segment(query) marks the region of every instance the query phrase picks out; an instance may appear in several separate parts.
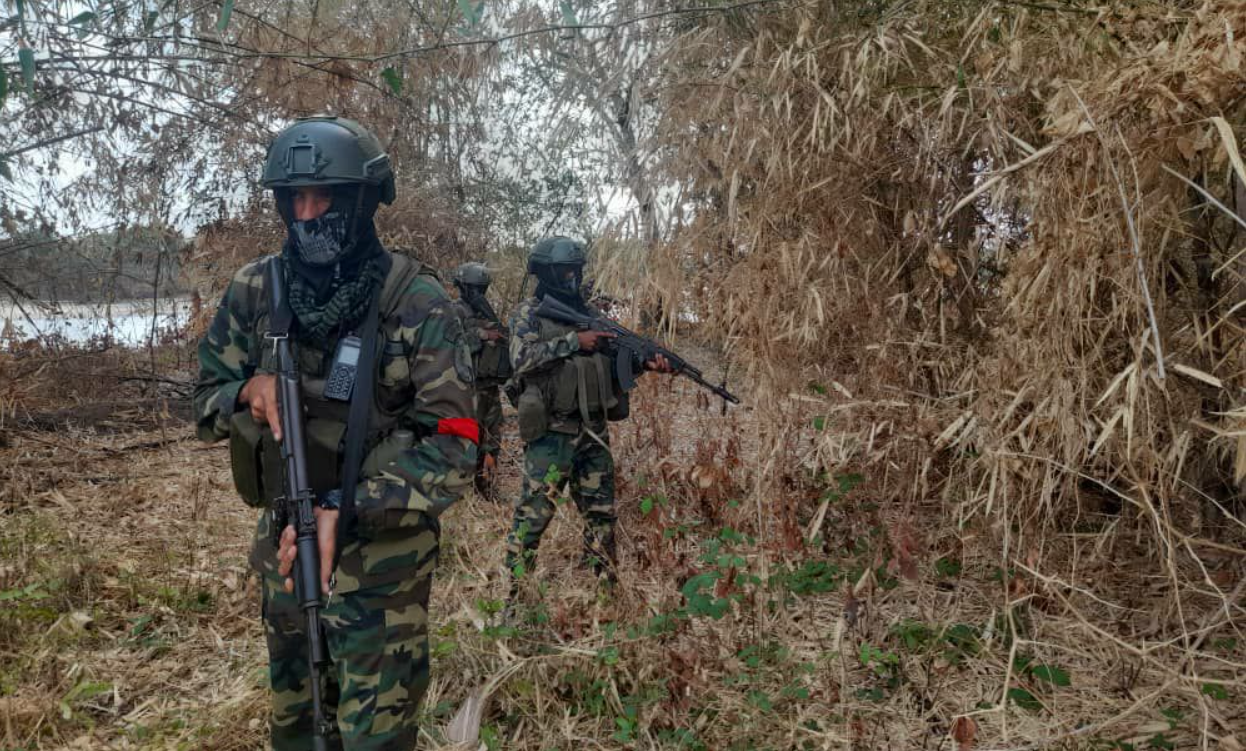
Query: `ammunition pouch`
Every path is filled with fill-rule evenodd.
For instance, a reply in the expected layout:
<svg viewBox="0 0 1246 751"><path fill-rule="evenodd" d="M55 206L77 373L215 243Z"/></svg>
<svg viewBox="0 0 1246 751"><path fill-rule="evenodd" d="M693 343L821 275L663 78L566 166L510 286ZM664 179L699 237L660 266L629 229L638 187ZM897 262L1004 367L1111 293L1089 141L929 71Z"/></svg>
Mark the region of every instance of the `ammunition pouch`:
<svg viewBox="0 0 1246 751"><path fill-rule="evenodd" d="M257 425L248 410L242 410L231 416L230 441L230 464L236 490L247 504L254 507L264 506L283 493L283 471L281 450L269 427ZM338 487L341 481L340 463L346 424L338 421L311 418L304 424L307 443L307 466L309 486L318 493Z"/></svg>
<svg viewBox="0 0 1246 751"><path fill-rule="evenodd" d="M259 426L252 417L248 408L232 414L230 422L230 462L235 488L246 504L253 507L264 507L282 493L282 479L280 462L273 462L267 465L262 460L266 454L279 456L279 447L268 428Z"/></svg>
<svg viewBox="0 0 1246 751"><path fill-rule="evenodd" d="M530 443L542 437L548 432L549 424L549 416L543 393L536 384L528 383L519 397L517 403L519 432L522 441Z"/></svg>
<svg viewBox="0 0 1246 751"><path fill-rule="evenodd" d="M386 468L414 445L412 441L402 441L397 438L394 431L392 431L369 452L363 461L360 479L379 477Z"/></svg>
<svg viewBox="0 0 1246 751"><path fill-rule="evenodd" d="M571 358L564 363L552 382L553 390L551 408L553 415L577 417L585 423L596 422L617 407L619 402L611 377L612 360L603 353L590 356L579 356Z"/></svg>
<svg viewBox="0 0 1246 751"><path fill-rule="evenodd" d="M494 342L484 344L475 364L476 376L478 380L505 380L513 374L506 345Z"/></svg>

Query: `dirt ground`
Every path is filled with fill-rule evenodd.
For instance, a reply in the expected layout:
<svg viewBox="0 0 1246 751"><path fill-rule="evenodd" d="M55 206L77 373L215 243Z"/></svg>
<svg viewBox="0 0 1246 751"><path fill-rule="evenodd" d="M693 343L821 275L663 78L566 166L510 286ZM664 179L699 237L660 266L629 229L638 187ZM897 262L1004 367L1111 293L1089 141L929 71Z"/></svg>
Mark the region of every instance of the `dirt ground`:
<svg viewBox="0 0 1246 751"><path fill-rule="evenodd" d="M580 521L565 503L544 540L537 572L525 582L518 622L497 624L507 586L500 565L522 458L508 411L497 504L469 494L447 514L432 606L433 681L425 702L421 748L449 747L445 728L470 695L485 699L477 749L657 748L684 749L1194 748L1205 729L1227 750L1246 736L1240 682L1218 665L1207 665L1207 700L1196 706L1142 656L1067 644L1077 625L1057 618L1049 601L1023 613L1000 611L998 567L968 554L955 560L947 535L918 563L896 562L879 551L888 526L869 499L849 508L853 480L829 495L798 550L763 549L750 532L767 523L768 508L749 494L747 467L757 465L752 406L722 412L690 384L646 379L635 399L632 420L615 426L622 557L620 586L606 592L578 565ZM0 749L257 749L266 737L267 679L256 583L244 563L256 515L233 494L225 446L195 442L184 403L158 397L7 416L0 461ZM1207 631L1227 666L1240 659L1242 645L1230 625Z"/></svg>

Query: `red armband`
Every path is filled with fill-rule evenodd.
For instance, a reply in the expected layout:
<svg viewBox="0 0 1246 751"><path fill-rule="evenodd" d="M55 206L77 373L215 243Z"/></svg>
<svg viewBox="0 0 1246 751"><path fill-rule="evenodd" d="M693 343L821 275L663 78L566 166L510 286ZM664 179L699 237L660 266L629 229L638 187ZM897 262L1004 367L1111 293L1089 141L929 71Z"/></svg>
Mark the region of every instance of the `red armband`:
<svg viewBox="0 0 1246 751"><path fill-rule="evenodd" d="M471 418L451 418L438 420L438 435L452 435L465 438L475 443L479 444L479 427L477 421Z"/></svg>

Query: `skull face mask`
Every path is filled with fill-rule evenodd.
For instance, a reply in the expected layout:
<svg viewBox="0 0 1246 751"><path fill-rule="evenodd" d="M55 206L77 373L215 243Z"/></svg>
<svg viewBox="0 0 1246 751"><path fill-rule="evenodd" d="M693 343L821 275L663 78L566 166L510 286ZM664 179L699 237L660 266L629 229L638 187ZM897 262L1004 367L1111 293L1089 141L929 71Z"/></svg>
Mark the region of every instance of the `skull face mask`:
<svg viewBox="0 0 1246 751"><path fill-rule="evenodd" d="M348 254L353 245L348 236L351 223L346 213L330 209L325 215L306 221L293 221L289 226L290 234L301 260L311 266L322 267L332 266Z"/></svg>

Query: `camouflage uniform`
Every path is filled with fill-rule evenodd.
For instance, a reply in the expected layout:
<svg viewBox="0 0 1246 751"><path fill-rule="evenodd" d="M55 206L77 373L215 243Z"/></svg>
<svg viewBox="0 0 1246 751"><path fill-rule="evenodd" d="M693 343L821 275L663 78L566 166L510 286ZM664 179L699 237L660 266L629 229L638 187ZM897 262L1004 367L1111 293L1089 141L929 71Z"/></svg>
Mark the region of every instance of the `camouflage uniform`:
<svg viewBox="0 0 1246 751"><path fill-rule="evenodd" d="M463 322L465 337L476 371L475 389L476 401L476 418L480 428L479 460L483 461L484 456L490 455L497 459L500 451L502 412L500 388L506 378L497 378L480 370L481 357L490 349L505 347L505 340L490 342L484 336L485 330L498 330L498 324L482 317L461 299L454 302L455 310ZM501 357L508 356L503 350Z"/></svg>
<svg viewBox="0 0 1246 751"><path fill-rule="evenodd" d="M581 352L576 330L536 316L540 300L534 297L522 302L511 318L511 360L521 392L532 387L539 391L546 418L545 431L525 436L525 462L522 494L516 506L511 531L507 540L507 567L513 571L532 568L540 539L555 513L555 501L564 485L569 484L571 497L586 523L583 537L586 560L599 570L614 563L615 551L614 464L609 448L606 406L599 401L586 410L574 387L568 388L566 377L578 366L591 373L602 357ZM524 397L520 396L521 434L525 431ZM585 388L581 379L580 391L597 392L596 387ZM612 406L618 395L614 393L608 404Z"/></svg>
<svg viewBox="0 0 1246 751"><path fill-rule="evenodd" d="M415 712L429 680L427 608L439 537L438 515L458 498L470 482L476 459L470 361L460 321L436 277L395 256L386 287L396 283L395 304L381 307L376 378L368 451L356 497L356 525L348 532L337 570L335 592L322 615L333 665L327 670L326 707L341 733L332 746L353 749L412 749L416 738ZM233 279L199 348L200 374L194 397L199 437L206 442L235 437L240 418L250 419L246 406L236 403L240 389L252 375L273 371L272 347L262 341L268 318L267 297L263 292L263 260L244 266ZM250 561L263 578L263 611L270 654L270 677L273 693L272 742L277 750L309 748L311 717L306 638L295 598L282 592L268 513L262 513L257 525ZM344 422L345 404L321 399L334 341L324 351L302 342L296 349L308 415L309 455L312 489L319 494L333 487L332 480L317 479L317 472L336 474L340 460L316 458L311 445L319 427ZM280 492L279 467L275 470L268 450L258 472L266 483L265 497ZM414 446L385 453L385 437L400 427L415 432ZM267 427L263 445L276 448Z"/></svg>

